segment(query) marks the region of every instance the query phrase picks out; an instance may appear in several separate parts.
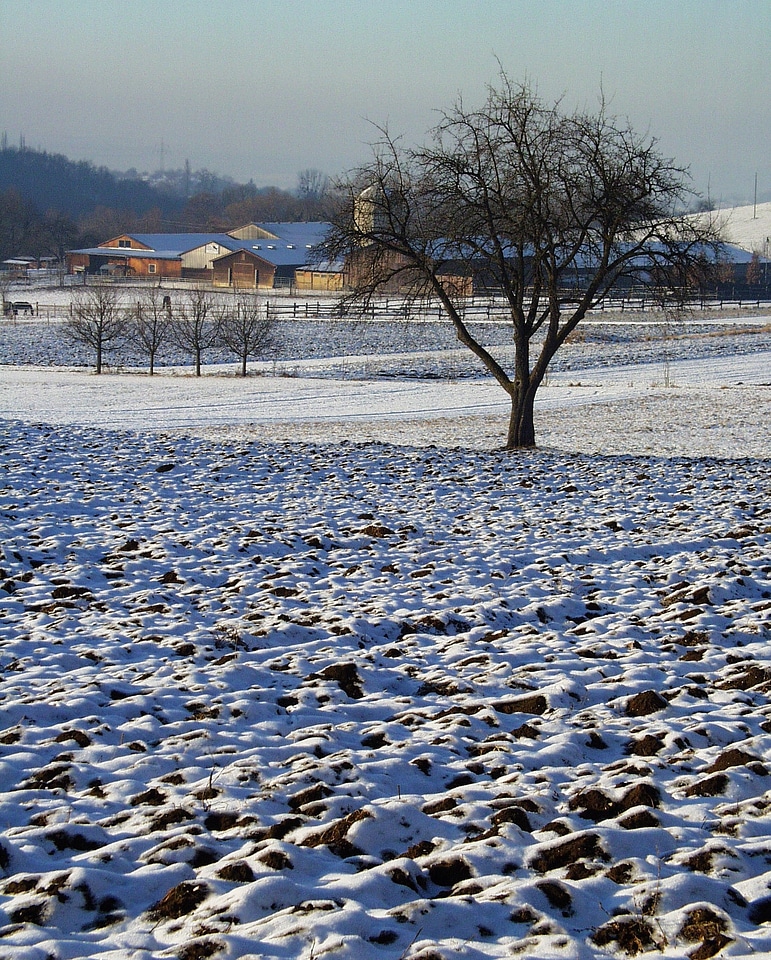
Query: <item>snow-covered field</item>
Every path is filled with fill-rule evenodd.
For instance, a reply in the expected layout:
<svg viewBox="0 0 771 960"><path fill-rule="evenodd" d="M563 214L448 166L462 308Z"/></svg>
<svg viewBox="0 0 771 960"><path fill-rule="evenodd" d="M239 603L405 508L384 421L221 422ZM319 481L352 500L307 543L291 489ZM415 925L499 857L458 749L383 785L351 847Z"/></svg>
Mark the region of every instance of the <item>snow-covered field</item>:
<svg viewBox="0 0 771 960"><path fill-rule="evenodd" d="M0 956L3 960L265 958L384 960L523 957L586 958L647 952L664 957L771 956L771 554L768 318L755 316L726 329L704 326L661 340L605 327L568 348L537 406L539 450L507 456L493 449L504 437L506 408L499 390L466 368L463 356L424 341L419 354L340 355L257 364L245 381L216 366L199 380L177 367L157 377L33 365L0 366L1 459L0 530L0 818Z"/></svg>

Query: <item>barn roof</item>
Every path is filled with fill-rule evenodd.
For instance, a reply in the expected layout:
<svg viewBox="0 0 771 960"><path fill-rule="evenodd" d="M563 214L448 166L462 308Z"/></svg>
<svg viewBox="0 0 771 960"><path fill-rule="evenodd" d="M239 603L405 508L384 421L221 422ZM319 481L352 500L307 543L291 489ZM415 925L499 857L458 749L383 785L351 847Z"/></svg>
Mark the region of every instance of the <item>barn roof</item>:
<svg viewBox="0 0 771 960"><path fill-rule="evenodd" d="M229 240L232 244L232 239L227 234L219 233L128 233L124 235L152 249L170 252L175 252L179 256L206 243L214 242L226 245Z"/></svg>
<svg viewBox="0 0 771 960"><path fill-rule="evenodd" d="M256 225L270 237L254 239L240 239L228 233L127 233L120 235L141 244L145 249L118 247L116 237L107 242L114 245L80 249L69 252L94 256L133 257L164 259L178 258L209 243L214 243L231 252L246 250L276 267L298 267L308 262L310 249L320 242L329 230L329 224L322 222L273 222Z"/></svg>
<svg viewBox="0 0 771 960"><path fill-rule="evenodd" d="M119 247L102 247L95 247L75 249L67 252L74 254L85 254L91 256L97 256L128 259L133 258L140 258L156 260L180 260L180 254L173 250L153 250Z"/></svg>

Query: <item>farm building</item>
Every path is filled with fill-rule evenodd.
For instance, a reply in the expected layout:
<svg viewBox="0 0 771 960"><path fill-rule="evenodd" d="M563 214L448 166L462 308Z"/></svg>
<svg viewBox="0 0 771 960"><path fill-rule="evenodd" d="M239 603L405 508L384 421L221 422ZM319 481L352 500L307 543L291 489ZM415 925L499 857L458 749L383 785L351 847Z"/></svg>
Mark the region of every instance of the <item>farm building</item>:
<svg viewBox="0 0 771 960"><path fill-rule="evenodd" d="M212 263L212 281L215 286L222 287L232 287L240 289L274 287L276 269L275 265L263 259L250 250L246 249L241 249L218 256Z"/></svg>
<svg viewBox="0 0 771 960"><path fill-rule="evenodd" d="M255 224L251 223L228 233L141 234L122 234L95 247L69 251L67 255L68 272L102 275L190 279L243 288L269 288L294 285L296 272L306 265L313 247L322 240L328 228L327 223L281 223Z"/></svg>

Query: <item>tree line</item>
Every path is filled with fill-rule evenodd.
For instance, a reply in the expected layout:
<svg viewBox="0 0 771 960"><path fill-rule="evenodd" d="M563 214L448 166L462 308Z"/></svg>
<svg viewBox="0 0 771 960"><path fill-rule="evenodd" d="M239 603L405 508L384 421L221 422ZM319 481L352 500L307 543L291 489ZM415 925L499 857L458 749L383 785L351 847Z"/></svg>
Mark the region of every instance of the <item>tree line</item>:
<svg viewBox="0 0 771 960"><path fill-rule="evenodd" d="M152 183L120 176L85 161L74 162L61 155L19 146L9 146L5 135L0 143L0 261L20 256L63 258L67 249L91 247L123 233L225 232L250 222L322 220L329 180L317 170L300 171L294 192L273 187L258 188L252 181L242 185L204 171L179 170Z"/></svg>
<svg viewBox="0 0 771 960"><path fill-rule="evenodd" d="M238 359L240 375L246 377L248 360L268 356L273 342L276 317L268 311L266 303L252 294L244 293L223 299L208 289L197 287L187 291L172 304L170 296L158 288L147 288L132 305L126 304L119 289L109 284L95 284L75 292L69 317L64 325L65 337L93 351L95 373L102 374L107 351L128 346L147 362L150 376L154 374L157 360L166 347L174 347L193 359L196 376L201 376L204 352L214 348L224 348Z"/></svg>

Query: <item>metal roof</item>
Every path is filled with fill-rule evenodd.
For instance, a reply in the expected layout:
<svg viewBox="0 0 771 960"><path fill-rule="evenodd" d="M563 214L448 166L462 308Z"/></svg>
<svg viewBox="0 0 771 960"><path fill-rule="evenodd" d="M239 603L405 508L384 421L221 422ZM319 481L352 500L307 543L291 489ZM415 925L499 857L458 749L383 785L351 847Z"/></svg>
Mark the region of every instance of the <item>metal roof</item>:
<svg viewBox="0 0 771 960"><path fill-rule="evenodd" d="M311 248L323 240L329 229L329 224L322 222L274 222L255 225L275 236L268 239L238 239L226 233L127 233L123 235L143 245L146 249L111 246L104 246L75 250L69 252L96 256L109 256L174 259L212 242L229 251L247 250L276 267L297 267L307 263Z"/></svg>
<svg viewBox="0 0 771 960"><path fill-rule="evenodd" d="M226 233L174 233L152 234L127 233L124 235L154 250L173 251L178 256L197 248L207 243L215 242L222 245L234 242Z"/></svg>
<svg viewBox="0 0 771 960"><path fill-rule="evenodd" d="M230 243L232 250L245 250L267 261L277 267L284 266L298 266L303 265L307 262L310 251L310 247L305 244L299 244L287 243L284 239L268 240L263 239L245 240L235 240L231 238Z"/></svg>
<svg viewBox="0 0 771 960"><path fill-rule="evenodd" d="M256 224L266 231L274 234L286 243L299 245L315 245L321 242L329 231L331 224L324 222L276 222Z"/></svg>
<svg viewBox="0 0 771 960"><path fill-rule="evenodd" d="M116 257L125 259L132 258L139 258L161 260L180 260L180 254L173 250L151 250L121 247L93 247L70 250L67 252L73 254L83 254L91 256Z"/></svg>

